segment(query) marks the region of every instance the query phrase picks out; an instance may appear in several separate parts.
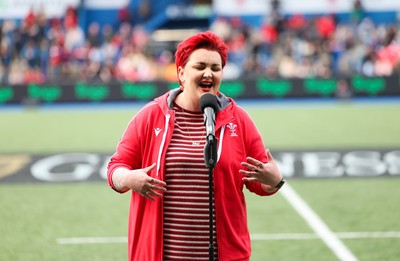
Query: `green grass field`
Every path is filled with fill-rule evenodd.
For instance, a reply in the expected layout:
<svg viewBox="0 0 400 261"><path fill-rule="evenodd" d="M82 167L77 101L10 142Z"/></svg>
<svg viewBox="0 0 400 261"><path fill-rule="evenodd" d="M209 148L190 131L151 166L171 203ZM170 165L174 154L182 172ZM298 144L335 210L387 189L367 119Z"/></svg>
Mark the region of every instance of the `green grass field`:
<svg viewBox="0 0 400 261"><path fill-rule="evenodd" d="M0 260L10 261L19 260L126 260L126 245L123 240L126 235L129 195L120 195L111 190L105 182L64 183L60 184L34 183L4 183L0 182ZM300 179L289 179L289 184L351 252L359 260L400 260L400 211L399 207L400 191L400 178L376 178ZM289 149L400 148L400 105L366 105L342 104L329 106L286 106L247 107L248 111L257 124L266 144L272 151ZM126 110L48 110L0 111L0 154L15 153L94 152L112 153L126 125L137 109L127 107ZM252 261L277 260L339 260L334 252L322 241L281 193L266 199L247 193L250 231L254 237ZM116 242L67 244L70 238L96 238L115 239ZM350 232L369 236L339 236ZM377 232L374 237L365 232Z"/></svg>

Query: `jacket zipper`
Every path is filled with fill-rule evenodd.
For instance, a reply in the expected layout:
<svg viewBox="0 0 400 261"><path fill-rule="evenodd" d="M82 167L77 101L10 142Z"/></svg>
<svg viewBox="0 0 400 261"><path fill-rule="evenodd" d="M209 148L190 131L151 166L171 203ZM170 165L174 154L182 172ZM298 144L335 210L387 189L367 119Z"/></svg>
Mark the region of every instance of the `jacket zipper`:
<svg viewBox="0 0 400 261"><path fill-rule="evenodd" d="M164 146L165 146L166 138L169 128L169 121L171 116L170 114L166 114L165 126L164 130L165 129L159 151L157 162L157 169L156 173L157 177L159 176L159 172L161 164L161 158ZM163 257L163 231L161 231L161 260L159 261L162 261ZM163 208L161 208L161 212L162 220L161 218L162 227L164 226L163 221ZM161 200L164 201L163 197ZM162 203L162 207L164 204L165 203Z"/></svg>

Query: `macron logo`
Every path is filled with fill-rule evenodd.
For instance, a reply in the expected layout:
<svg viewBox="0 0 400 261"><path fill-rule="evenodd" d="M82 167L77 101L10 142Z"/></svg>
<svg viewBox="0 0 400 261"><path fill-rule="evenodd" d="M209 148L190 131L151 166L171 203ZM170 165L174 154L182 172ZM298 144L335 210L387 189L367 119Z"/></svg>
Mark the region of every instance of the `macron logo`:
<svg viewBox="0 0 400 261"><path fill-rule="evenodd" d="M155 133L156 137L158 136L162 129L160 128L154 128Z"/></svg>

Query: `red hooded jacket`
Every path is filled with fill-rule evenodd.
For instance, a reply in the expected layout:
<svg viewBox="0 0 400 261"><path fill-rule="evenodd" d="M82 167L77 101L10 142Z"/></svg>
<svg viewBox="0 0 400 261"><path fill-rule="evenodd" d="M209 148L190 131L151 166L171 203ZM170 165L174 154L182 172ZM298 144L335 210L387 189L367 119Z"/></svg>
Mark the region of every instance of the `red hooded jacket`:
<svg viewBox="0 0 400 261"><path fill-rule="evenodd" d="M251 156L265 163L268 161L265 148L259 132L248 114L231 99L220 93L217 97L221 107L216 117L215 135L218 140L218 161L213 171L218 253L219 260L225 261L232 260L249 260L251 253L251 244L247 221L246 203L243 191L244 186L252 192L263 196L270 195L263 190L260 183L251 182L245 183L242 179L243 175L239 173L242 161L246 161L246 156ZM165 155L172 136L174 125L175 111L171 109L174 99L180 90L175 89L150 102L139 111L130 122L121 139L108 165L108 181L110 186L119 193L112 183L112 175L114 170L119 167L138 169L157 163L156 169L148 175L158 179L165 180ZM161 261L163 256L163 198L157 198L152 202L131 190L132 194L130 208L128 236L128 252L129 260L152 261Z"/></svg>

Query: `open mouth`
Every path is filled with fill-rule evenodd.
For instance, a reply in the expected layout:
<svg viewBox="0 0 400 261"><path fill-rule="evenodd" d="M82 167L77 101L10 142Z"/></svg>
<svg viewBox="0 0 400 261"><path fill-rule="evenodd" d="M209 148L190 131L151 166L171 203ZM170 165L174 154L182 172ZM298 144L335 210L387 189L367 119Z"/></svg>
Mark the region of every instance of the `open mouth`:
<svg viewBox="0 0 400 261"><path fill-rule="evenodd" d="M200 82L200 84L199 85L202 90L202 91L207 92L209 92L213 86L213 83L211 82Z"/></svg>

